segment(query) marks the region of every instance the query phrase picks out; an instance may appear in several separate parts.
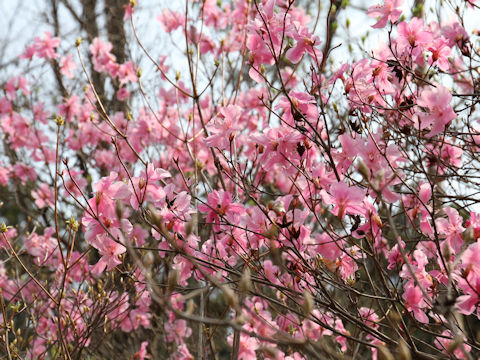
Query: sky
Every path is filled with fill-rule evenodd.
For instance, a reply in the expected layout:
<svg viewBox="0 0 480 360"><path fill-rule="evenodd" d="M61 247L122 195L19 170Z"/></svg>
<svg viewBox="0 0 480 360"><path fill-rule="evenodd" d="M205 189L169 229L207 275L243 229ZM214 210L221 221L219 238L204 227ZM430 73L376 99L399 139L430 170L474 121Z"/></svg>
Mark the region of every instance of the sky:
<svg viewBox="0 0 480 360"><path fill-rule="evenodd" d="M30 43L34 37L52 29L48 24L45 12L49 2L42 0L29 1L21 0L0 0L0 12L4 21L0 29L0 68L6 63L12 62L23 50L26 44ZM343 46L336 50L338 57L351 57L346 48L349 41L353 43L357 42L368 33L367 48L373 48L386 33L376 30L372 36L370 25L375 24L375 19L368 18L365 14L367 8L383 0L351 0L346 12L342 12L339 18L338 38L342 40ZM164 48L163 42L169 39L162 38L160 25L155 19L163 7L183 8L184 1L148 0L137 0L137 22L142 38L150 46ZM62 32L73 41L76 37L73 19L64 11L61 15L62 25L61 23ZM452 7L451 1L439 0L425 0L425 12L429 18L433 19L430 10L441 7L445 8ZM324 25L328 1L320 0L323 7L321 19L317 31L321 38L325 31ZM472 11L466 11L465 14L467 30L473 30L477 23ZM403 6L404 12L409 18L413 0L405 0ZM342 28L348 18L351 24L349 31L345 32ZM69 1L75 6L75 0ZM341 42L338 39L334 46ZM463 3L460 0L454 3Z"/></svg>

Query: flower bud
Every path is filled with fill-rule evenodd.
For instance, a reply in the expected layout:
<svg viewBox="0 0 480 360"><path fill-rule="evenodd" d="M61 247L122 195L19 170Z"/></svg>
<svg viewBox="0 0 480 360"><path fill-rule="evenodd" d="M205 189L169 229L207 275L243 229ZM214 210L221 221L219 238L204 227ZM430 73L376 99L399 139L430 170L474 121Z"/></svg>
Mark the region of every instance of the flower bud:
<svg viewBox="0 0 480 360"><path fill-rule="evenodd" d="M0 226L0 233L6 233L11 226L6 226L5 222L4 224L3 222Z"/></svg>
<svg viewBox="0 0 480 360"><path fill-rule="evenodd" d="M59 126L65 125L64 124L64 119L61 115L57 115L55 119L56 124Z"/></svg>
<svg viewBox="0 0 480 360"><path fill-rule="evenodd" d="M154 262L154 256L151 251L147 251L149 252L146 252L143 258L143 262L146 268L151 269L152 266Z"/></svg>
<svg viewBox="0 0 480 360"><path fill-rule="evenodd" d="M407 345L403 339L400 339L398 346L397 352L398 356L397 359L402 360L410 360L412 359L410 351Z"/></svg>
<svg viewBox="0 0 480 360"><path fill-rule="evenodd" d="M386 347L382 346L378 346L377 348L378 354L378 360L395 360L395 359L391 352Z"/></svg>
<svg viewBox="0 0 480 360"><path fill-rule="evenodd" d="M171 269L168 276L168 290L170 293L174 290L178 283L179 278L179 274L178 270L172 269Z"/></svg>
<svg viewBox="0 0 480 360"><path fill-rule="evenodd" d="M468 226L465 230L462 235L463 237L463 239L466 244L470 244L474 239L474 230L472 226Z"/></svg>
<svg viewBox="0 0 480 360"><path fill-rule="evenodd" d="M227 304L228 305L233 308L237 308L238 306L238 299L236 295L232 289L228 286L226 285L220 286L224 296L224 298Z"/></svg>
<svg viewBox="0 0 480 360"><path fill-rule="evenodd" d="M244 272L243 273L239 283L239 287L240 291L244 293L248 293L251 289L251 276L250 269L247 267L246 267Z"/></svg>
<svg viewBox="0 0 480 360"><path fill-rule="evenodd" d="M365 179L369 179L370 172L368 168L361 158L359 158L357 162L357 168L360 173Z"/></svg>
<svg viewBox="0 0 480 360"><path fill-rule="evenodd" d="M192 315L195 309L195 304L193 300L191 299L187 302L186 313L190 315L191 313Z"/></svg>
<svg viewBox="0 0 480 360"><path fill-rule="evenodd" d="M314 302L312 296L309 292L305 290L303 293L303 296L304 300L302 306L305 313L305 315L310 315L314 307Z"/></svg>

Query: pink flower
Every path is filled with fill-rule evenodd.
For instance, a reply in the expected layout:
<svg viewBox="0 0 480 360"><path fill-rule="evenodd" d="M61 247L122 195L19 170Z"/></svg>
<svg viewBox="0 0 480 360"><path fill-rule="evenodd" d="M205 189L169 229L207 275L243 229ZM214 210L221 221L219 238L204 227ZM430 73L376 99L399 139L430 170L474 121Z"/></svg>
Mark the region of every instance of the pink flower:
<svg viewBox="0 0 480 360"><path fill-rule="evenodd" d="M232 199L231 194L222 190L218 191L216 190L207 195L207 204L202 204L198 206L199 210L207 213L206 222L214 222L214 228L216 231L220 231L220 217L227 217L231 216L235 214L241 214L245 212L243 205L239 204L232 203Z"/></svg>
<svg viewBox="0 0 480 360"><path fill-rule="evenodd" d="M184 339L189 337L192 333L192 330L187 326L187 322L183 319L179 320L176 320L171 323L169 322L164 325L166 333L166 342L175 342L179 344L184 342Z"/></svg>
<svg viewBox="0 0 480 360"><path fill-rule="evenodd" d="M449 207L443 209L446 214L448 218L439 218L435 220L437 230L440 236L446 237L446 241L451 249L454 253L458 253L460 251L463 244L463 239L462 234L465 229L462 225L463 219L458 213L456 209Z"/></svg>
<svg viewBox="0 0 480 360"><path fill-rule="evenodd" d="M289 96L290 100L286 97L282 97L279 102L275 109L283 109L284 113L282 119L290 125L295 126L295 121L299 122L303 121L303 117L312 124L316 124L318 120L318 111L315 99L313 96L305 92L290 91ZM294 118L293 113L296 111L301 113L299 117Z"/></svg>
<svg viewBox="0 0 480 360"><path fill-rule="evenodd" d="M472 274L476 277L480 277L480 240L476 240L478 241L470 245L465 251L461 257L462 263L465 267L469 274Z"/></svg>
<svg viewBox="0 0 480 360"><path fill-rule="evenodd" d="M437 337L434 343L436 347L442 351L447 354L452 355L448 349L451 349L454 342L454 337L449 329L442 332L442 336ZM471 347L467 344L463 344L459 347L460 346L454 346L453 356L457 359L463 359L468 358L462 350L465 350L467 354L471 352ZM463 340L466 341L465 337Z"/></svg>
<svg viewBox="0 0 480 360"><path fill-rule="evenodd" d="M123 85L129 82L133 83L138 81L137 74L134 63L131 61L129 61L119 66L117 75L120 81L120 85Z"/></svg>
<svg viewBox="0 0 480 360"><path fill-rule="evenodd" d="M258 340L255 338L248 335L242 333L240 336L239 352L238 357L239 360L256 360L257 358L255 351L259 347Z"/></svg>
<svg viewBox="0 0 480 360"><path fill-rule="evenodd" d="M116 57L110 52L113 48L112 44L108 42L104 42L101 38L95 38L89 48L92 54L94 66L95 71L104 72L112 69L112 66L116 65L115 63Z"/></svg>
<svg viewBox="0 0 480 360"><path fill-rule="evenodd" d="M450 68L450 64L447 58L451 55L451 50L447 43L447 42L444 38L440 37L440 38L435 39L432 43L427 49L433 54L429 57L428 61L429 65L437 65L440 70L446 71Z"/></svg>
<svg viewBox="0 0 480 360"><path fill-rule="evenodd" d="M36 234L38 233L33 233L30 235L25 243L25 247L28 253L34 257L35 257L35 264L43 264L46 262L51 264L53 259L49 258L56 250L56 255L59 255L57 249L58 243L56 239L51 236L55 234L55 230L52 226L44 230L44 236Z"/></svg>
<svg viewBox="0 0 480 360"><path fill-rule="evenodd" d="M405 49L412 48L418 46L425 46L431 42L433 36L431 32L425 30L423 20L418 18L413 18L409 23L405 22L401 22L397 27L398 36L397 43L400 49Z"/></svg>
<svg viewBox="0 0 480 360"><path fill-rule="evenodd" d="M338 263L339 271L341 276L344 281L348 281L350 279L355 279L355 274L358 270L358 264L356 259L360 259L364 257L363 252L356 246L343 250L342 254Z"/></svg>
<svg viewBox="0 0 480 360"><path fill-rule="evenodd" d="M428 318L423 310L427 305L423 297L422 291L416 286L414 286L413 282L408 282L405 286L405 291L402 297L403 297L405 301L405 305L408 311L412 311L416 320L422 323L427 323L429 322Z"/></svg>
<svg viewBox="0 0 480 360"><path fill-rule="evenodd" d="M403 0L385 0L384 5L377 5L371 6L368 10L368 17L375 17L379 18L376 24L372 25L373 28L384 28L387 24L388 19L389 20L394 23L398 20L402 12L402 11L397 8L403 4Z"/></svg>
<svg viewBox="0 0 480 360"><path fill-rule="evenodd" d="M160 15L157 16L157 20L161 23L165 31L169 33L175 30L179 27L183 27L185 22L185 16L182 14L178 12L165 8Z"/></svg>
<svg viewBox="0 0 480 360"><path fill-rule="evenodd" d="M281 273L279 267L273 264L271 260L265 260L263 264L265 273L265 278L274 284L280 284L279 279L279 277Z"/></svg>
<svg viewBox="0 0 480 360"><path fill-rule="evenodd" d="M145 341L141 343L141 346L138 352L134 354L133 360L144 360L151 357L147 354L147 348L149 344L149 342L147 341Z"/></svg>
<svg viewBox="0 0 480 360"><path fill-rule="evenodd" d="M73 96L69 98L64 98L62 104L58 106L60 115L64 116L67 121L71 121L73 117L77 115L80 111L80 107L78 102L79 98L78 96Z"/></svg>
<svg viewBox="0 0 480 360"><path fill-rule="evenodd" d="M89 200L89 203L93 209L99 212L103 212L105 208L115 209L115 200L127 200L131 195L129 188L124 182L114 180L117 178L117 173L111 172L109 177L105 177L100 179L93 187L96 194L93 198Z"/></svg>
<svg viewBox="0 0 480 360"><path fill-rule="evenodd" d="M147 308L138 307L129 312L129 318L131 323L132 329L132 330L136 330L141 326L145 328L149 328L150 326L150 322L151 314Z"/></svg>
<svg viewBox="0 0 480 360"><path fill-rule="evenodd" d="M13 166L13 171L16 177L20 179L22 185L25 185L27 181L33 181L37 178L37 174L34 169L34 168L21 163L18 163Z"/></svg>
<svg viewBox="0 0 480 360"><path fill-rule="evenodd" d="M52 37L51 32L45 32L43 39L38 37L34 39L34 47L36 55L40 58L54 59L60 56L55 52L55 48L59 46L61 40L57 37Z"/></svg>
<svg viewBox="0 0 480 360"><path fill-rule="evenodd" d="M315 252L321 255L324 259L328 260L333 263L335 260L341 256L343 246L341 241L335 241L326 231L316 236L315 240L317 245L315 249Z"/></svg>
<svg viewBox="0 0 480 360"><path fill-rule="evenodd" d="M136 210L143 201L149 201L155 204L165 202L165 192L163 188L155 183L161 180L169 177L172 175L167 171L160 168L155 168L152 163L148 163L146 171L142 171L141 175L132 179L134 187L131 191L133 195L130 199L130 203Z"/></svg>
<svg viewBox="0 0 480 360"><path fill-rule="evenodd" d="M21 60L22 59L27 59L31 60L35 54L35 44L28 46L25 49L24 53L23 53L19 56Z"/></svg>
<svg viewBox="0 0 480 360"><path fill-rule="evenodd" d="M313 59L315 59L319 62L321 62L322 53L314 47L320 45L320 40L318 36L313 36L307 27L301 27L299 31L296 31L293 36L296 41L296 45L287 51L286 56L292 63L298 63L306 51Z"/></svg>
<svg viewBox="0 0 480 360"><path fill-rule="evenodd" d="M459 286L461 287L464 292L464 295L458 297L456 305L459 312L465 315L469 315L476 311L477 311L477 316L480 320L480 308L478 307L479 303L480 285L480 277L476 276L471 276L472 279L467 283L460 282Z"/></svg>
<svg viewBox="0 0 480 360"><path fill-rule="evenodd" d="M231 141L238 135L236 134L242 130L242 124L241 118L244 111L240 106L234 105L229 105L222 108L218 117L216 117L213 124L209 124L207 128L210 134L205 140L205 142L208 146L215 147L224 150L229 150Z"/></svg>
<svg viewBox="0 0 480 360"><path fill-rule="evenodd" d="M18 76L17 79L17 89L20 89L25 95L29 95L30 94L30 90L28 88L29 83L27 79L28 78L26 78L22 76Z"/></svg>
<svg viewBox="0 0 480 360"><path fill-rule="evenodd" d="M2 167L0 162L0 185L4 186L8 184L10 171L10 167Z"/></svg>
<svg viewBox="0 0 480 360"><path fill-rule="evenodd" d="M93 275L97 276L101 274L104 270L108 271L122 263L118 258L118 256L126 252L126 248L122 245L108 237L105 237L104 240L99 249L99 252L102 256L98 263L92 267L91 271Z"/></svg>
<svg viewBox="0 0 480 360"><path fill-rule="evenodd" d="M5 92L6 92L11 100L15 100L16 97L15 92L16 92L15 79L14 77L11 77L7 82L4 87Z"/></svg>
<svg viewBox="0 0 480 360"><path fill-rule="evenodd" d="M462 51L466 51L467 49L466 45L469 41L469 36L464 27L456 21L452 23L444 26L441 29L442 34L445 38L449 47L452 48L457 45Z"/></svg>
<svg viewBox="0 0 480 360"><path fill-rule="evenodd" d="M71 72L77 68L77 67L76 63L72 60L73 56L74 55L69 54L61 59L60 68L60 72L65 76L69 78L73 78L73 73Z"/></svg>
<svg viewBox="0 0 480 360"><path fill-rule="evenodd" d="M130 92L125 88L127 87L122 87L117 93L117 98L119 101L123 101L129 98L130 98Z"/></svg>
<svg viewBox="0 0 480 360"><path fill-rule="evenodd" d="M359 309L359 313L363 319L364 323L368 326L374 329L378 329L379 325L378 324L380 319L373 309L366 307L362 307Z"/></svg>
<svg viewBox="0 0 480 360"><path fill-rule="evenodd" d="M388 263L387 269L390 270L394 269L395 267L403 264L403 258L397 244L392 247L388 254ZM401 240L399 240L402 247L403 248L405 248L405 242Z"/></svg>
<svg viewBox="0 0 480 360"><path fill-rule="evenodd" d="M353 214L358 215L364 213L363 201L365 198L365 192L356 186L349 186L343 182L331 184L329 191L330 195L324 190L321 191L323 201L327 204L335 204L334 208L332 209L332 213L340 218L343 218L345 214Z"/></svg>
<svg viewBox="0 0 480 360"><path fill-rule="evenodd" d="M32 193L33 198L35 199L35 203L39 209L41 209L48 206L53 206L54 202L54 196L52 188L47 184L45 183L41 183L38 188L37 190L33 190Z"/></svg>
<svg viewBox="0 0 480 360"><path fill-rule="evenodd" d="M430 87L422 91L421 95L417 102L418 106L423 107L419 113L419 126L421 130L431 125L431 129L427 136L430 137L434 136L442 132L449 123L457 117L450 104L452 97L449 90L444 85L436 84L435 88Z"/></svg>
<svg viewBox="0 0 480 360"><path fill-rule="evenodd" d="M297 131L291 131L291 129L284 127L275 127L271 128L269 127L263 130L263 134L255 134L250 136L257 144L261 145L262 153L261 162L265 171L271 171L274 167L279 166L289 169L292 166L284 159L295 159L299 158L297 147L297 144L305 138Z"/></svg>

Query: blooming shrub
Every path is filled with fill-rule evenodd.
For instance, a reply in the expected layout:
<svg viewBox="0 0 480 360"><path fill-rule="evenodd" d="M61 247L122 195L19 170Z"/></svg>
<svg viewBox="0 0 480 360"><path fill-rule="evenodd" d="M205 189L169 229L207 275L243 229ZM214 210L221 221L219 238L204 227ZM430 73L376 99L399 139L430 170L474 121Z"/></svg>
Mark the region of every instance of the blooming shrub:
<svg viewBox="0 0 480 360"><path fill-rule="evenodd" d="M439 9L439 16L410 17L402 0L388 0L367 9L374 29L384 40L361 55L342 56L332 43L340 14L349 2L330 1L326 14L311 15L304 2L289 0L241 0L223 1L187 1L184 13L165 7L158 16L157 31L167 32L183 52L186 71L180 69L179 60L165 57L165 49L146 49L135 25L137 6L133 0L125 9L125 26L132 30L131 46L137 46L156 71L146 75L134 59L120 59L106 38L77 39L74 50L67 50L63 40L49 32L35 38L19 58L18 72L5 79L0 97L0 182L1 194L8 194L1 206L0 315L1 354L7 358L46 359L113 358L112 354L131 359L272 359L349 358L418 359L477 358L480 353L480 232L478 167L480 79L479 33L464 29L464 13L479 10L475 1L444 1L453 7ZM55 69L63 92L50 99L39 98L34 75L20 70L34 64ZM144 82L162 80L157 94L145 91ZM108 80L104 89L98 89L91 74ZM326 22L325 36L318 36L317 22Z"/></svg>

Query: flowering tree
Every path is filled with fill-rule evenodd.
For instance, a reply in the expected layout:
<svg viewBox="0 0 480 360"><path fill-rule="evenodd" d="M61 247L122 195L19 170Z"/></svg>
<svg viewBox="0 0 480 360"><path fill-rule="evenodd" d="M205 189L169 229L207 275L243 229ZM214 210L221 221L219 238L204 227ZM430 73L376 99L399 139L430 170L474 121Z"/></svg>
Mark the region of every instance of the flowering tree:
<svg viewBox="0 0 480 360"><path fill-rule="evenodd" d="M341 12L349 9L348 1L323 3L324 11L309 11L307 3L291 0L185 1L183 12L165 7L158 16L158 27L171 36L172 43L183 55L183 63L161 48L146 48L136 27L136 2L132 1L121 9L130 35L107 39L89 33L92 23L83 23L87 39L77 38L73 49L50 32L39 34L20 56L16 69L6 77L0 96L0 181L2 200L0 232L0 334L3 358L41 359L125 358L134 359L337 359L350 358L409 359L472 359L480 356L480 233L478 157L480 142L477 105L480 99L480 51L478 32L467 32L464 14L479 11L475 0L444 1L444 7L427 12L419 1L410 17L402 0L389 0L365 9L374 30L384 40L371 48L363 44L348 44L351 55L334 42ZM37 69L51 70L61 92L46 99ZM126 56L126 41L142 53L154 71L144 77L138 63ZM160 80L159 90L147 85ZM325 24L321 37L316 25Z"/></svg>

